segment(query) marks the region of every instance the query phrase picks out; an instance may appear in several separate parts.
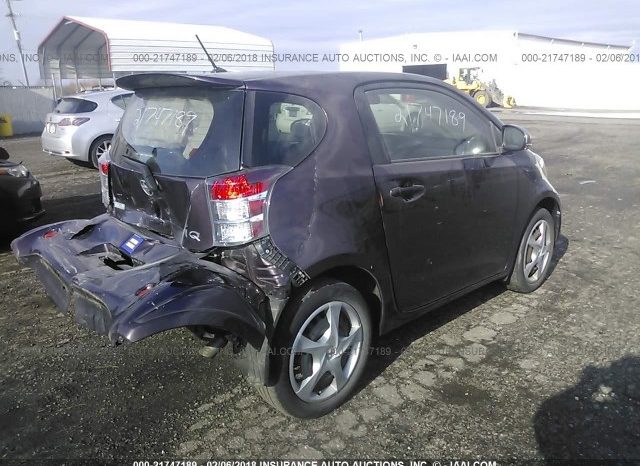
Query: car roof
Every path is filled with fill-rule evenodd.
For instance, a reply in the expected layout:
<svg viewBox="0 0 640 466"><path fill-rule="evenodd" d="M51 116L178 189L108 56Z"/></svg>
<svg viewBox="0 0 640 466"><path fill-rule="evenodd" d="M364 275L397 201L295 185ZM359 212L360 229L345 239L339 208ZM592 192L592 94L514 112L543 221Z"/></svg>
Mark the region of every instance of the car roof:
<svg viewBox="0 0 640 466"><path fill-rule="evenodd" d="M326 88L329 82L334 86L349 88L354 88L360 85L376 82L400 82L413 81L443 84L438 80L424 76L406 73L376 72L338 72L288 71L244 71L242 72L227 72L210 74L149 73L128 75L117 79L117 87L133 90L156 87L179 86L208 86L228 88L267 89L277 90L278 89L303 87L308 90L315 88Z"/></svg>
<svg viewBox="0 0 640 466"><path fill-rule="evenodd" d="M454 87L438 79L416 74L391 72L348 72L342 71L324 72L302 71L245 71L243 72L226 72L207 74L153 73L133 74L119 78L115 83L120 88L133 90L179 86L194 87L212 87L220 89L235 89L239 88L296 94L312 99L328 111L335 113L340 111L340 103L336 101L335 96L353 95L356 88L363 85L379 83L391 84L395 83L402 84L412 83L429 84L457 92ZM501 128L502 122L491 111L477 107L479 111ZM473 100L468 96L460 95L472 104Z"/></svg>

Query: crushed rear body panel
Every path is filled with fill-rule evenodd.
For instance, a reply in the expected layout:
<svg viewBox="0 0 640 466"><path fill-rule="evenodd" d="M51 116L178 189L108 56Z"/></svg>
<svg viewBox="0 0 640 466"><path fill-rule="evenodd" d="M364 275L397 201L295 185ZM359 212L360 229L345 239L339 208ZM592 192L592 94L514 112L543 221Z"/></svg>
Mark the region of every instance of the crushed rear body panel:
<svg viewBox="0 0 640 466"><path fill-rule="evenodd" d="M33 268L58 307L73 314L78 323L110 338L111 342L136 341L159 332L178 327L204 327L216 332L235 336L260 349L265 339L270 337L271 319L264 293L249 280L226 268L206 260L203 255L190 252L179 246L156 235L142 233L108 215L103 215L91 220L78 220L59 223L33 230L13 241L12 250L21 262Z"/></svg>

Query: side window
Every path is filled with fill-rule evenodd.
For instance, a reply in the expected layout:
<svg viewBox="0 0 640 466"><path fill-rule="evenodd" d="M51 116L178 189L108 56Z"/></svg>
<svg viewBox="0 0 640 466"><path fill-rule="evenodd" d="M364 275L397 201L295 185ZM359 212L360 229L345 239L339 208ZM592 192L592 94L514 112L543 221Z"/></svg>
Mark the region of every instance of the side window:
<svg viewBox="0 0 640 466"><path fill-rule="evenodd" d="M311 153L319 143L326 130L326 114L317 104L303 97L281 93L269 92L256 92L252 129L251 146L243 162L245 166L254 167L269 165L285 165L294 166Z"/></svg>
<svg viewBox="0 0 640 466"><path fill-rule="evenodd" d="M478 115L464 104L444 94L435 91L416 89L384 89L368 91L365 93L381 139L390 161L413 159L486 154L492 154L498 151L495 128L491 121Z"/></svg>
<svg viewBox="0 0 640 466"><path fill-rule="evenodd" d="M129 102L133 95L134 94L122 94L124 95L119 95L112 98L111 100L113 104L124 110L125 110Z"/></svg>

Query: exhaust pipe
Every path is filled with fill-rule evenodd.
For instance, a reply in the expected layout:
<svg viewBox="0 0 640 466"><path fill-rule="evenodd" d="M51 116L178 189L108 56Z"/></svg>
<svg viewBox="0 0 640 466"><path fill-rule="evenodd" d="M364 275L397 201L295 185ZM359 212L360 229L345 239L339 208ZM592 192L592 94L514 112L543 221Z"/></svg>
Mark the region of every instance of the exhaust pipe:
<svg viewBox="0 0 640 466"><path fill-rule="evenodd" d="M228 341L226 337L219 335L205 334L205 338L208 340L208 344L199 350L200 355L206 358L212 359L216 357L226 345Z"/></svg>

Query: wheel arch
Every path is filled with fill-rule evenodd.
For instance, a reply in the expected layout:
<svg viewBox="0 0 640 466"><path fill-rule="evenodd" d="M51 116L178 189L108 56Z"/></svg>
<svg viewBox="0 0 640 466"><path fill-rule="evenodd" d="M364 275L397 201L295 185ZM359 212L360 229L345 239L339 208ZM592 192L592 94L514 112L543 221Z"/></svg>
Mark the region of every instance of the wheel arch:
<svg viewBox="0 0 640 466"><path fill-rule="evenodd" d="M535 207L532 211L529 218L539 209L542 208L546 209L550 213L554 220L554 231L556 240L559 236L561 224L561 216L560 203L558 199L554 197L550 196L545 196L537 203Z"/></svg>
<svg viewBox="0 0 640 466"><path fill-rule="evenodd" d="M89 161L90 161L91 153L95 145L101 138L108 137L113 138L114 134L115 133L111 133L107 132L108 133L103 133L98 135L94 137L88 147L88 151L87 156Z"/></svg>
<svg viewBox="0 0 640 466"><path fill-rule="evenodd" d="M328 280L333 280L343 282L355 288L363 297L368 306L370 313L374 335L378 336L381 332L381 324L383 320L384 297L382 295L382 288L373 274L367 270L357 265L336 265L315 275L300 288L294 288L288 302L292 302L294 296L304 294L309 288L317 283Z"/></svg>
<svg viewBox="0 0 640 466"><path fill-rule="evenodd" d="M385 306L385 299L393 299L392 296L388 296L384 286L374 274L362 266L349 263L344 259L339 264L334 263L327 267L321 267L327 264L320 264L308 280L301 286L292 288L285 306L274 318L273 327L273 336L259 353L249 346L245 349L247 357L237 361L240 368L248 377L250 381L258 386L271 386L277 377L277 370L274 365L274 360L278 349L281 321L284 314L308 292L310 288L327 281L336 281L345 283L356 289L363 297L370 311L370 317L372 325L372 338L384 333L385 317L385 312L393 312L393 304L388 302Z"/></svg>
<svg viewBox="0 0 640 466"><path fill-rule="evenodd" d="M380 335L380 324L382 319L383 305L383 301L381 288L377 280L371 273L364 269L354 265L345 265L332 268L324 272L314 279L324 279L329 278L344 282L355 288L364 298L368 306L373 326L374 334Z"/></svg>

